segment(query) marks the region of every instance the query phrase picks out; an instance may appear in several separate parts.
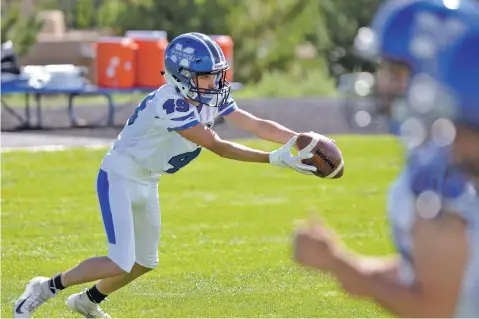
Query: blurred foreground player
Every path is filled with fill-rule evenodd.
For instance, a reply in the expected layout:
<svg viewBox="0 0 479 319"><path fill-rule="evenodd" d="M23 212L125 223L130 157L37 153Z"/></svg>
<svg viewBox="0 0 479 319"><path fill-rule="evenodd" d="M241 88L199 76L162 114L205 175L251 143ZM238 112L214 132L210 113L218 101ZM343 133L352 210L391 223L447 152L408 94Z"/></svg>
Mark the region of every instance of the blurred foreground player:
<svg viewBox="0 0 479 319"><path fill-rule="evenodd" d="M70 309L86 317L109 317L98 305L110 294L158 266L158 247L160 236L160 212L158 192L158 178L164 174L174 174L198 157L203 147L225 158L246 162L269 163L275 166L290 168L305 174L311 174L317 168L300 163L302 159L311 158L313 154L290 155L298 134L274 122L258 118L238 108L230 93L230 85L225 78L228 65L221 49L211 38L199 33L186 33L172 40L165 53L165 75L167 84L152 92L141 102L102 161L97 180L97 192L108 242L108 256L89 258L71 269L51 278L35 277L30 281L21 297L14 304L13 317L29 317L38 307L67 287L97 281L93 287L83 292L71 295L66 302ZM279 149L270 153L257 150L232 142L223 140L210 129L216 119L222 115L239 127L265 140L286 144Z"/></svg>
<svg viewBox="0 0 479 319"><path fill-rule="evenodd" d="M479 317L479 202L476 189L466 170L457 168L453 162L458 153L465 168L473 170L464 153L436 141L444 141L444 133L437 139L437 127L443 123L427 113L439 107L430 101L441 93L420 79L429 78L428 84L438 82L455 89L452 95L458 102L448 105L451 110L467 110L461 118L469 118L474 109L477 115L479 96L479 70L477 66L479 51L474 51L470 39L478 43L475 23L479 17L474 4L463 1L456 8L449 8L443 1L425 0L421 1L389 1L379 11L372 26L378 42L371 41L387 64L380 69L382 80L381 85L389 90L379 91L380 110L385 113L397 132L408 146L406 166L391 188L388 205L389 217L398 254L390 257L378 258L356 255L341 245L332 231L314 221L298 230L294 244L295 259L301 264L330 272L339 280L345 290L354 295L370 298L395 315L402 317ZM468 147L478 147L479 141L476 136L468 138ZM386 82L385 78L400 80L405 82ZM414 101L414 94L422 90L422 94ZM473 54L466 58L457 52ZM454 114L440 109L439 114ZM441 100L447 105L453 98ZM450 70L446 77L440 75L446 70ZM467 64L475 58L475 66ZM448 31L455 36L447 39ZM457 58L446 59L449 54Z"/></svg>

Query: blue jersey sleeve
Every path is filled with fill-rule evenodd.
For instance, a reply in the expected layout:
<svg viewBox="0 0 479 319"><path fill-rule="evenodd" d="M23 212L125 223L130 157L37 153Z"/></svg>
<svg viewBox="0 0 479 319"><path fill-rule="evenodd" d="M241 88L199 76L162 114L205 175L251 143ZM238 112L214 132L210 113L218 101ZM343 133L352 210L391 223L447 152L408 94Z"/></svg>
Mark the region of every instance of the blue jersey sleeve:
<svg viewBox="0 0 479 319"><path fill-rule="evenodd" d="M230 96L226 102L222 105L218 107L218 115L216 116L226 116L228 115L238 108L236 101Z"/></svg>

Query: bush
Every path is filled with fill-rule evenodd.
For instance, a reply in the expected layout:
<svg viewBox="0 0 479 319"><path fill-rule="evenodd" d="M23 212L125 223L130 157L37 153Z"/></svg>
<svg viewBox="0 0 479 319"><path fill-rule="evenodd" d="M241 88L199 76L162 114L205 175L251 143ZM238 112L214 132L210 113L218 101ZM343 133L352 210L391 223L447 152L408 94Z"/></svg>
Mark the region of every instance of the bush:
<svg viewBox="0 0 479 319"><path fill-rule="evenodd" d="M296 97L319 96L331 96L336 95L335 79L330 78L326 69L321 67L317 67L312 69L308 69L304 67L297 67L289 72L283 71L265 71L260 81L255 84L248 84L240 91L234 93L235 98L248 98L271 97Z"/></svg>

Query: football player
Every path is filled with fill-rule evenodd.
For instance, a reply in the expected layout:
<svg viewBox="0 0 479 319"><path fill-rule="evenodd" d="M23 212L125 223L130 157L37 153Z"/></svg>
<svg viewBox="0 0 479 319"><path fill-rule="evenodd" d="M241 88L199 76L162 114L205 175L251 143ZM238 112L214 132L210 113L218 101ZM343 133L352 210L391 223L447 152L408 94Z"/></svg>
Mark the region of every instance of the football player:
<svg viewBox="0 0 479 319"><path fill-rule="evenodd" d="M383 258L366 257L352 253L341 245L331 230L314 221L298 230L294 244L295 259L301 264L330 272L339 280L345 290L352 294L371 298L390 312L401 317L479 317L479 201L476 188L467 174L477 166L478 135L471 135L471 127L477 126L479 93L477 86L479 82L477 22L479 18L477 5L469 1L410 0L400 1L393 0L381 7L374 21L372 30L362 30L363 40L361 49L376 52L387 62L377 71L381 81L378 88L380 108L394 125L394 132L405 133L402 137L409 149L405 167L391 188L388 205L388 213L398 254ZM459 127L453 150L445 143L452 129L440 117L427 115L432 113L444 115L462 114L464 135ZM453 164L454 159L464 164L460 170ZM452 88L453 94L444 93L447 87ZM445 83L444 90L433 83Z"/></svg>
<svg viewBox="0 0 479 319"><path fill-rule="evenodd" d="M295 143L297 133L275 122L256 117L239 108L230 94L231 87L226 78L226 72L229 66L221 49L211 38L203 34L193 32L180 35L170 42L165 53L165 77L168 83L147 95L134 112L102 161L97 180L97 192L108 244L108 256L94 257L83 261L73 268L51 277L35 277L28 284L25 291L14 304L13 317L29 317L41 305L67 287L97 281L95 285L88 290L68 296L67 304L70 309L86 317L109 317L99 306L105 297L158 266L158 247L160 236L160 211L158 191L158 180L162 174L175 174L199 156L204 147L224 158L247 162L268 163L274 166L290 168L304 174L311 174L317 168L300 163L302 159L311 158L312 154L291 155L291 150ZM210 127L218 117L224 117L244 130L251 132L262 139L283 144L281 148L271 152L256 150L234 142L223 140Z"/></svg>

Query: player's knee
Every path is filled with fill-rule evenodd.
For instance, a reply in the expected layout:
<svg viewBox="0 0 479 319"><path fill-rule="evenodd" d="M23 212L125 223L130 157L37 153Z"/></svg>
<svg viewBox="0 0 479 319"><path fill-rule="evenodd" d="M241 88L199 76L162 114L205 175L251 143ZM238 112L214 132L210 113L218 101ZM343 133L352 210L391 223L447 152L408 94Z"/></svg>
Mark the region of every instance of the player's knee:
<svg viewBox="0 0 479 319"><path fill-rule="evenodd" d="M157 267L157 263L156 265L151 264L147 266L142 265L138 263L135 263L134 269L135 267L135 272L136 272L142 275L147 273L151 271Z"/></svg>
<svg viewBox="0 0 479 319"><path fill-rule="evenodd" d="M133 268L135 264L135 262L133 261L129 262L128 262L123 265L122 270L126 273L131 273Z"/></svg>
<svg viewBox="0 0 479 319"><path fill-rule="evenodd" d="M135 263L135 262L134 258L129 259L125 258L121 259L117 259L110 257L109 257L111 261L115 264L116 268L115 270L116 274L112 276L114 276L119 275L131 272Z"/></svg>
<svg viewBox="0 0 479 319"><path fill-rule="evenodd" d="M140 258L142 259L138 258L136 261L136 264L140 266L143 270L144 268L145 273L154 269L157 268L158 264L159 264L157 256L148 256L150 257Z"/></svg>

